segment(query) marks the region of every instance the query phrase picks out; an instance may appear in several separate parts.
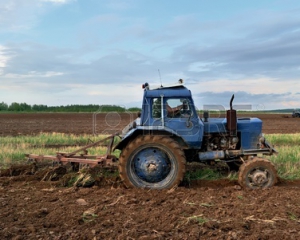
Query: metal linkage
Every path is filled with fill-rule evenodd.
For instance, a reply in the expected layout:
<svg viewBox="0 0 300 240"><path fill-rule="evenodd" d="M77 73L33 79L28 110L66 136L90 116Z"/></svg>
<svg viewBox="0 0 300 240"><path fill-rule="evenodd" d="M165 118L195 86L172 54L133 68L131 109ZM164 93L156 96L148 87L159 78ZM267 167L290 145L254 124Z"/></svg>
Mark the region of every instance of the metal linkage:
<svg viewBox="0 0 300 240"><path fill-rule="evenodd" d="M119 134L113 134L103 139L93 143L87 145L81 148L70 153L64 152L59 152L55 155L45 155L27 154L24 155L29 159L39 162L46 160L51 160L51 161L65 165L68 163L75 164L83 164L87 165L91 167L99 166L106 168L114 167L117 166L117 161L118 161L117 157L111 154L115 136ZM105 155L88 155L87 149L93 147L97 146L106 141L106 140L110 140L107 146L107 150ZM83 152L81 155L77 153Z"/></svg>

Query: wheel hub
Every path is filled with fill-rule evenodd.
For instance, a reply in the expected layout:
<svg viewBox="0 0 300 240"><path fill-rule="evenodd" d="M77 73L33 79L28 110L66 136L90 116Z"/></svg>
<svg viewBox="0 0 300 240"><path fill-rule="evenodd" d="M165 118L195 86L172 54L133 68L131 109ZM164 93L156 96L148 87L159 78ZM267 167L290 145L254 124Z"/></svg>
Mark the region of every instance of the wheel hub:
<svg viewBox="0 0 300 240"><path fill-rule="evenodd" d="M168 175L170 171L170 161L168 156L163 150L156 148L146 148L148 149L144 149L134 156L133 163L133 169L136 175L142 180L151 183L156 183L166 178Z"/></svg>
<svg viewBox="0 0 300 240"><path fill-rule="evenodd" d="M147 168L147 171L150 173L157 170L157 168L156 164L150 163Z"/></svg>
<svg viewBox="0 0 300 240"><path fill-rule="evenodd" d="M259 186L261 186L267 182L268 180L267 172L259 170L254 171L250 177L252 181L253 184Z"/></svg>

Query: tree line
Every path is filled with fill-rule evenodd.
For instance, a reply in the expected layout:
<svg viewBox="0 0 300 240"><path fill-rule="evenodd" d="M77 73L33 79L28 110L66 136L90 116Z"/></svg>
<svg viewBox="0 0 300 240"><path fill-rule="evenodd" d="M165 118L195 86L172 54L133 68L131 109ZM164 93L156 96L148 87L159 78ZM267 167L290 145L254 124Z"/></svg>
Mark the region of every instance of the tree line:
<svg viewBox="0 0 300 240"><path fill-rule="evenodd" d="M62 106L49 106L41 104L38 104L30 105L26 103L20 103L14 102L9 105L7 103L1 102L0 105L0 112L124 112L128 111L133 112L137 112L141 110L140 108L135 107L126 109L126 108L116 105L98 105L94 104L84 105L78 105L78 104Z"/></svg>

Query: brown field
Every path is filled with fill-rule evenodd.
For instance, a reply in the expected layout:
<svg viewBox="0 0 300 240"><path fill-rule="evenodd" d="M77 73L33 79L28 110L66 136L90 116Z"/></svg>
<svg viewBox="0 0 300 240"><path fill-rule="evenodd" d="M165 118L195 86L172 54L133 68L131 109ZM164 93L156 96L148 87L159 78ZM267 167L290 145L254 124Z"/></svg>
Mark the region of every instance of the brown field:
<svg viewBox="0 0 300 240"><path fill-rule="evenodd" d="M280 181L274 188L263 190L249 190L243 189L234 181L225 180L209 181L196 181L189 184L184 183L176 189L169 190L153 191L138 189L125 189L118 177L99 178L94 186L89 188L77 187L64 187L64 177L57 178L53 181L41 181L45 173L41 170L32 175L29 165L24 167L24 171L19 172L13 168L8 171L0 170L0 231L1 239L227 239L300 239L300 185L298 181L292 182ZM67 114L49 113L45 114L0 114L0 136L37 134L41 132L60 132L78 134L101 134L119 131L135 117L129 114L97 114L94 119L92 114ZM295 119L281 114L261 114L251 117L260 117L263 121L263 133L291 133L300 132L300 118Z"/></svg>
<svg viewBox="0 0 300 240"><path fill-rule="evenodd" d="M99 134L110 133L118 131L125 127L129 122L136 118L136 113L101 113L97 114L89 113L47 113L29 114L23 113L21 114L0 114L0 136L13 135L26 135L37 134L41 132L57 132L77 134L92 134L94 133ZM274 133L291 133L300 132L300 118L292 118L291 115L277 114L241 114L237 117L259 117L263 122L263 133L267 134Z"/></svg>

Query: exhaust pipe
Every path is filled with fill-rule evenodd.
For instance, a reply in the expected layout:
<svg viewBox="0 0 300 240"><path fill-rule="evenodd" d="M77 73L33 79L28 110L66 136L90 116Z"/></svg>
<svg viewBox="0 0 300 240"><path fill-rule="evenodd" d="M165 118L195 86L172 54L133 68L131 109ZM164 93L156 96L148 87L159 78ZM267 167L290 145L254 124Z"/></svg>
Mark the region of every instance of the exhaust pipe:
<svg viewBox="0 0 300 240"><path fill-rule="evenodd" d="M227 117L226 115L227 121L227 129L229 133L230 136L236 136L237 134L237 122L236 109L235 111L232 107L232 103L234 98L234 93L230 101L230 110L227 110Z"/></svg>
<svg viewBox="0 0 300 240"><path fill-rule="evenodd" d="M225 157L225 151L209 151L207 152L200 152L198 155L200 161L212 160L219 159L224 159Z"/></svg>

